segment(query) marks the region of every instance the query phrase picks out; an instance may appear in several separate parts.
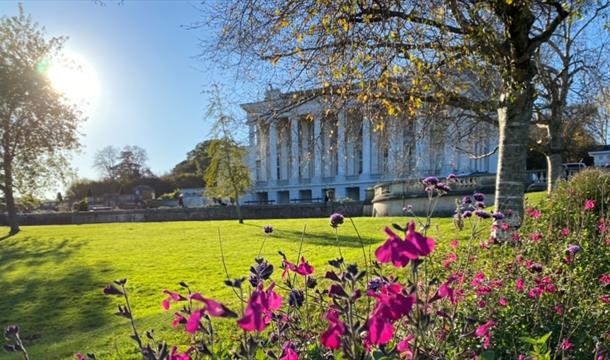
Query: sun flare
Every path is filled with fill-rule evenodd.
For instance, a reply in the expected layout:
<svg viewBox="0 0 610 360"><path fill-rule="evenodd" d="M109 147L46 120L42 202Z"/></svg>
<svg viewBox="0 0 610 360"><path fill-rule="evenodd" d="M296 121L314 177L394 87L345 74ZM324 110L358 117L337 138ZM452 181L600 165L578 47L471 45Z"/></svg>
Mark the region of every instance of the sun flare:
<svg viewBox="0 0 610 360"><path fill-rule="evenodd" d="M74 53L66 53L63 57L51 63L47 72L47 76L55 89L66 97L68 101L80 105L84 105L90 107L94 106L99 94L99 84L96 72L93 66L83 57Z"/></svg>

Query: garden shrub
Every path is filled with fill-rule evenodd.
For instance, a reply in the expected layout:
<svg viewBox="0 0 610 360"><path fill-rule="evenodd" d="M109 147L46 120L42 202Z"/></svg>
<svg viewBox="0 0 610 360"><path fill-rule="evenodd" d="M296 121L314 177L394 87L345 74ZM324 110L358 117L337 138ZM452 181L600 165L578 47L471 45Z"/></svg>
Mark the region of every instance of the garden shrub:
<svg viewBox="0 0 610 360"><path fill-rule="evenodd" d="M425 218L412 217L403 224L393 224L385 229L385 242L370 251L362 245L362 259L343 259L338 240L336 257L329 260L327 269L314 269L302 254L303 241L297 258L291 259L279 251L279 265L257 256L246 277L225 280L242 305L237 309L231 309L182 283L174 289L163 290L163 308L174 313L172 326L185 334L183 345L172 346L155 337L152 332L139 333L129 300L125 278L105 287L104 293L121 299L117 315L128 319L138 351L145 360L228 359L462 359L589 359L602 360L610 358L610 242L606 227L608 197L593 184L606 184L606 173L587 172L560 186L556 195L543 204L527 207L523 225L517 229L505 222L503 214L486 212L483 193L465 197L457 206L455 221L458 230L468 233L467 239L441 243L427 234L434 224L431 211ZM452 189L436 178L430 177L423 180L431 205ZM355 224L340 214L333 214L328 222L338 238L342 227ZM26 353L14 327L10 329L8 350ZM274 236L272 226L262 228L261 254L267 237ZM501 241L490 235L490 228L509 234L508 241ZM220 321L235 329L229 333L216 333ZM77 359L96 359L93 354L78 354Z"/></svg>

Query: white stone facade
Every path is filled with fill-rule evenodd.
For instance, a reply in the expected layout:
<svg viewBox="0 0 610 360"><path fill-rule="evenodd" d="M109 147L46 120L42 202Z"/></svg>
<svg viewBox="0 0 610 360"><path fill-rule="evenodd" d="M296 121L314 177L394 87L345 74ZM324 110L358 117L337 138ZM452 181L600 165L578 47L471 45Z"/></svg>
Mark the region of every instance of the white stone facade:
<svg viewBox="0 0 610 360"><path fill-rule="evenodd" d="M495 154L481 159L473 160L470 155L490 152L497 144L497 133L495 127L480 125L486 131L473 130L472 124L443 123L443 125L423 119L408 119L392 118L387 120L380 126L367 119L366 113L357 105L344 107L338 110L328 110L325 104L314 101L295 106L285 106L288 97L273 90L267 93L265 101L241 105L247 114L249 130L249 144L248 163L252 172L253 188L243 201L247 203L266 203L277 204L311 202L349 198L358 201L365 200L366 190L381 182L419 178L432 175L442 177L451 173L468 174L476 172L495 173L498 159ZM464 135L467 126L471 131Z"/></svg>

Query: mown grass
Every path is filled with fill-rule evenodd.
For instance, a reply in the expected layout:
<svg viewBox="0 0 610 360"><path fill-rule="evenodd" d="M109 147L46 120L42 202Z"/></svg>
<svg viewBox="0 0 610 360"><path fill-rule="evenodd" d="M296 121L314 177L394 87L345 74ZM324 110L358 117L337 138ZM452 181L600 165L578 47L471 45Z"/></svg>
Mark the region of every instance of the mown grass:
<svg viewBox="0 0 610 360"><path fill-rule="evenodd" d="M126 277L136 320L141 330L153 328L158 334L174 343L183 344L189 340L181 333L170 328L172 312L163 312L160 304L163 297L161 291L165 288L177 290L179 281L186 281L191 287L236 309L238 304L234 294L222 283L226 277L221 260L218 231L221 235L225 258L231 277L247 276L249 268L258 253L264 238L262 226L269 224L276 230L267 239L262 254L276 266L275 278L279 278L280 250L295 262L304 228L303 254L316 268L316 275L320 276L328 268L327 261L338 256L333 230L325 219L251 220L240 226L236 221L145 223L23 227L18 235L0 241L0 326L19 324L32 359L71 359L76 351L97 353L99 359L133 359L133 345L126 320L113 315L118 301L102 295L102 287L113 280ZM368 252L385 239L382 229L393 222L404 223L406 218L354 218L355 223ZM340 243L344 257L350 262L361 261L363 256L359 238L348 219L339 230ZM465 233L457 234L449 218L437 218L429 234L438 240L440 255L451 239L465 237ZM0 353L0 359L20 359L13 354ZM225 328L234 325L230 320L221 320ZM543 196L537 194L532 197L537 201Z"/></svg>

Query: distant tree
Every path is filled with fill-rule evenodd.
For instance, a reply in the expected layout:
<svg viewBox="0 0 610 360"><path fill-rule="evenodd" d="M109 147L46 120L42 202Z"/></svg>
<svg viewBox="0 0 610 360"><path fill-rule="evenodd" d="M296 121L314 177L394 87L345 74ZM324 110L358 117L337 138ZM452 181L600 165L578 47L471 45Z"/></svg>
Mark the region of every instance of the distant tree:
<svg viewBox="0 0 610 360"><path fill-rule="evenodd" d="M209 142L206 149L210 162L204 173L204 180L206 184L205 192L211 198L233 198L239 223L243 223L243 218L240 206L239 198L245 194L251 187L251 173L245 161L246 153L245 148L241 147L233 135L241 126L240 122L234 117L227 113L226 106L221 98L219 89L215 86L211 93L212 99L207 112L207 117L213 119L212 132L215 139Z"/></svg>
<svg viewBox="0 0 610 360"><path fill-rule="evenodd" d="M116 176L115 169L119 160L119 150L112 146L107 146L102 149L96 152L94 159L94 168L97 169L103 179L116 180Z"/></svg>
<svg viewBox="0 0 610 360"><path fill-rule="evenodd" d="M112 171L114 174L116 180L123 184L135 180L152 175L146 164L148 160L146 150L138 146L126 146L119 152L117 165L112 167Z"/></svg>
<svg viewBox="0 0 610 360"><path fill-rule="evenodd" d="M178 188L192 188L203 187L204 185L203 177L205 169L208 167L210 160L207 153L207 147L211 140L205 140L205 141L198 143L195 148L187 153L187 158L176 165L169 174L163 176L162 179L170 183L172 183Z"/></svg>
<svg viewBox="0 0 610 360"><path fill-rule="evenodd" d="M83 119L81 112L54 88L45 74L48 64L61 53L65 38L55 37L47 39L44 31L20 6L18 15L11 17L1 17L0 23L0 177L5 200L11 234L17 233L19 229L16 213L15 198L15 191L23 194L42 189L50 185L51 180L64 177L69 168L68 161L71 152L79 147L77 127Z"/></svg>

